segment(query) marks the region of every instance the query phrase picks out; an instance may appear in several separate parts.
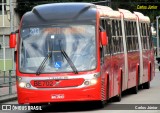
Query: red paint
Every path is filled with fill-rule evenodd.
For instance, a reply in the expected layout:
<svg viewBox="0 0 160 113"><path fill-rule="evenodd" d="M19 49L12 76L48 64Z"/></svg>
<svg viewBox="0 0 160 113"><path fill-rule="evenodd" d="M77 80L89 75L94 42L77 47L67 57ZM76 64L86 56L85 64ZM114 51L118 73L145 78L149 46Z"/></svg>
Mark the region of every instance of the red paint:
<svg viewBox="0 0 160 113"><path fill-rule="evenodd" d="M10 34L10 38L9 42L10 48L15 48L16 46L16 33L12 33Z"/></svg>

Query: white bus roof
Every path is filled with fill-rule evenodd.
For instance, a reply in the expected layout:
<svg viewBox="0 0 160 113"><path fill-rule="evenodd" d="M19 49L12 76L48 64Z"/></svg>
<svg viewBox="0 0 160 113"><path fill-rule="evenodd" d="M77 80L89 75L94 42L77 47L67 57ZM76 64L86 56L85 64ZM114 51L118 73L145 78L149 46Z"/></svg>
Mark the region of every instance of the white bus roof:
<svg viewBox="0 0 160 113"><path fill-rule="evenodd" d="M132 20L136 20L136 15L135 15L131 12L129 10L123 9L118 9L119 12L123 13L124 17L124 19Z"/></svg>
<svg viewBox="0 0 160 113"><path fill-rule="evenodd" d="M150 22L150 20L148 16L144 16L143 14L139 12L135 12L133 13L128 10L124 9L118 9L118 11L116 11L111 8L107 6L96 5L97 9L99 10L100 16L104 17L115 18L120 18L121 16L121 12L124 16L124 19L129 20L136 20L138 16L140 22Z"/></svg>
<svg viewBox="0 0 160 113"><path fill-rule="evenodd" d="M116 11L109 7L105 6L96 5L98 10L99 10L100 16L104 17L115 18L120 18L121 15L120 12Z"/></svg>
<svg viewBox="0 0 160 113"><path fill-rule="evenodd" d="M134 12L134 14L138 17L140 22L148 22L149 24L150 20L148 16L144 16L142 13L138 12Z"/></svg>

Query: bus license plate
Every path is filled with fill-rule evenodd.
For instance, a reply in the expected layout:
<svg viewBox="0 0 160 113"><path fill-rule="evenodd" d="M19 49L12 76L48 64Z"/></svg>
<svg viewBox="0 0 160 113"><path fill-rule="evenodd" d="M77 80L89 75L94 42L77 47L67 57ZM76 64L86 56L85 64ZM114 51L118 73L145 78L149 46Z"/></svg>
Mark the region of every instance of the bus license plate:
<svg viewBox="0 0 160 113"><path fill-rule="evenodd" d="M56 81L52 80L46 80L48 81L44 80L39 80L41 81L35 81L33 82L33 86L39 88L46 88L55 87L56 83Z"/></svg>
<svg viewBox="0 0 160 113"><path fill-rule="evenodd" d="M63 99L64 98L64 94L53 94L52 96L51 94L51 99Z"/></svg>

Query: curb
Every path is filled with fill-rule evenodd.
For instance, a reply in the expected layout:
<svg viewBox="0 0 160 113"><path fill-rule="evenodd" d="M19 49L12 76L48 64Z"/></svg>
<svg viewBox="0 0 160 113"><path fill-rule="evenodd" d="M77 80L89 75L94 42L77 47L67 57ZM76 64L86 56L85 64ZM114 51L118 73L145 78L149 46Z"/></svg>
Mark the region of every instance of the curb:
<svg viewBox="0 0 160 113"><path fill-rule="evenodd" d="M0 97L0 103L3 103L15 100L17 100L17 94L12 94L14 95L9 95Z"/></svg>

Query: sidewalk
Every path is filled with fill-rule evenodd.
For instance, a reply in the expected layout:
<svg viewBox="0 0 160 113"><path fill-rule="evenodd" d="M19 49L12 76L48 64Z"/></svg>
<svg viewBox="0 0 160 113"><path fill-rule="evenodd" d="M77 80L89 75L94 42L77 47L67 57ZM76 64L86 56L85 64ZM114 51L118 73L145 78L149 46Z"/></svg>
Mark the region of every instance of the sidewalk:
<svg viewBox="0 0 160 113"><path fill-rule="evenodd" d="M9 83L9 78L7 77L6 76L5 81L4 83L4 78L2 77L0 77L0 104L4 102L15 100L17 99L17 91L15 83L15 79L16 81L15 77L12 77L12 83L10 87L9 88L9 84L8 81ZM9 91L10 89L10 93L9 95Z"/></svg>

